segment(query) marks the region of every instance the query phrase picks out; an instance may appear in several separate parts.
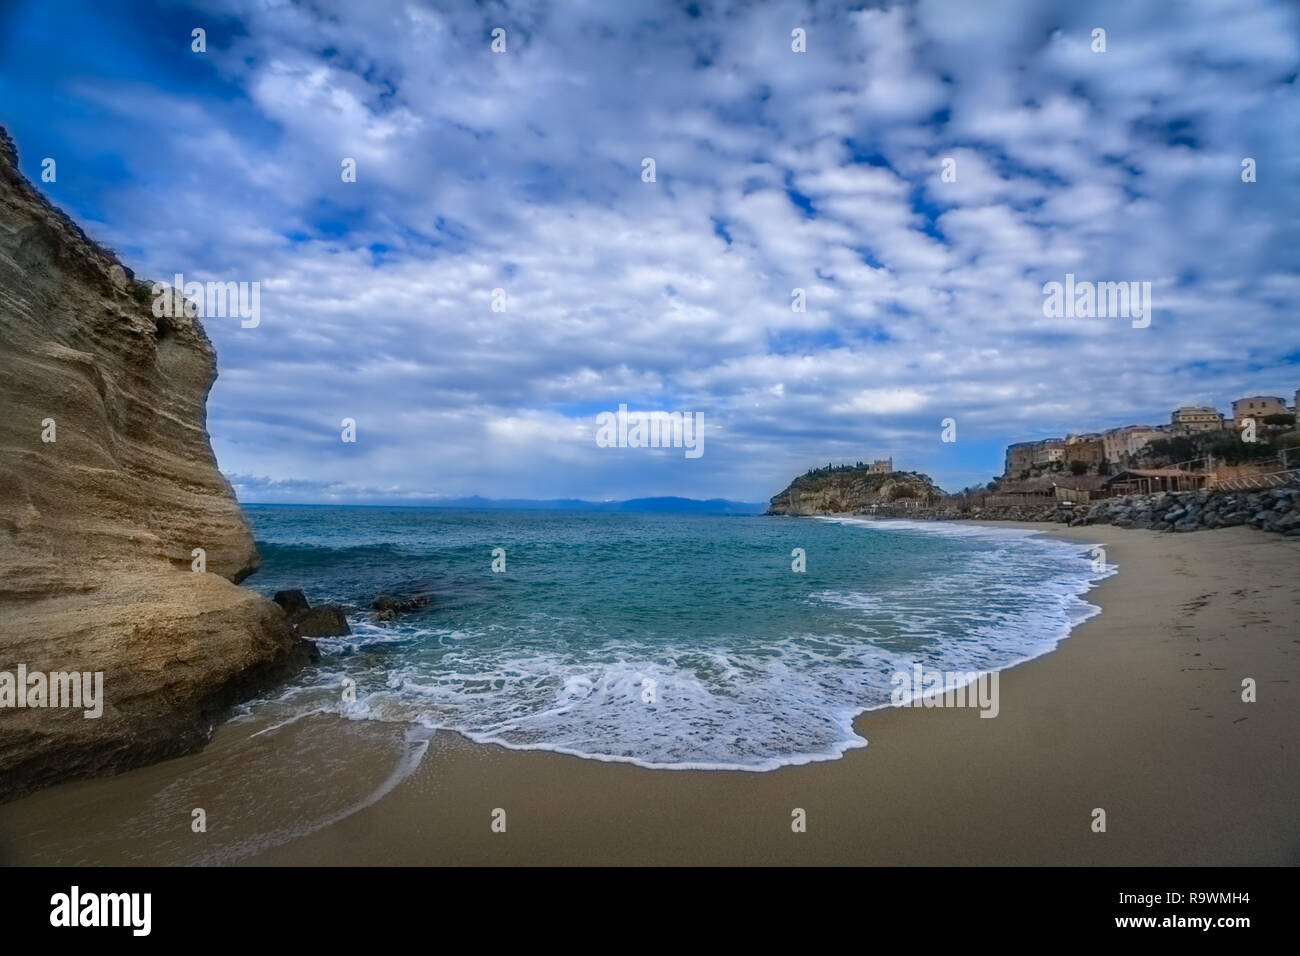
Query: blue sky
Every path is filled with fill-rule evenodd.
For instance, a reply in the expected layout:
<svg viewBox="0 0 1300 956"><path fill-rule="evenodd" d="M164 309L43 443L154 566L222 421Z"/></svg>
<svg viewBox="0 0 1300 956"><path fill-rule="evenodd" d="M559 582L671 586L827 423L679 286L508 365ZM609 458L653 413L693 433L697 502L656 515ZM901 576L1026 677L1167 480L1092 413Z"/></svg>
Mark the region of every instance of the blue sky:
<svg viewBox="0 0 1300 956"><path fill-rule="evenodd" d="M143 277L261 282L261 324L208 318L221 367L207 421L219 461L243 499L358 502L452 496L620 498L670 494L764 501L810 465L893 456L898 467L928 472L950 491L998 473L1007 442L1133 422L1163 422L1176 404L1225 403L1244 394L1293 395L1300 382L1300 7L1283 0L1170 3L929 2L864 4L482 3L247 2L0 4L0 120L15 136L25 172L37 181L45 156L57 160L58 180L41 187ZM595 413L622 405L704 413L706 453L597 447ZM1115 318L1045 318L1042 286L1069 273L1083 280L1152 282L1155 312L1149 329ZM357 443L340 441L342 418L357 420ZM957 420L957 442L940 442L942 419ZM1257 183L1241 182L1242 158L1257 161ZM207 30L207 53L191 52L193 28ZM341 181L342 158L357 160L357 182ZM791 311L792 289L806 289L807 312ZM642 182L642 158L655 159L657 182ZM793 29L806 30L807 53L791 51ZM506 30L506 53L489 49L495 27ZM506 290L506 312L491 311L492 289ZM1091 50L1093 29L1106 30L1106 53ZM956 182L941 181L943 159L955 159Z"/></svg>

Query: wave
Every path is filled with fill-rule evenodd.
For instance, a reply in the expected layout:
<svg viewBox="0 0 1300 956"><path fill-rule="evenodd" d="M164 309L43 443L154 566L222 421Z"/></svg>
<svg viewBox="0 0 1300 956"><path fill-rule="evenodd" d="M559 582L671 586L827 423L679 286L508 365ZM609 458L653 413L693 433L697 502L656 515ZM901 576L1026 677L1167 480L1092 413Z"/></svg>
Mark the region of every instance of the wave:
<svg viewBox="0 0 1300 956"><path fill-rule="evenodd" d="M401 722L518 750L543 750L652 768L762 771L836 758L867 743L852 726L861 712L890 706L891 676L916 664L947 671L997 671L1048 652L1098 609L1082 596L1114 567L1095 568L1085 547L1044 537L1032 530L834 516L822 519L832 537L826 547L872 542L871 556L888 550L891 564L867 577L813 589L796 598L806 610L798 617L818 626L767 634L762 604L736 615L748 629L733 633L661 635L594 617L564 594L548 605L530 596L517 619L496 620L487 604L454 625L441 624L436 614L382 627L358 615L349 637L322 640L323 663L274 702L290 711L329 712L353 720ZM391 544L358 548L287 548L292 555L347 551L347 560L391 553ZM340 690L346 680L356 687L356 699L343 702ZM871 536L846 541L833 525ZM606 567L617 555L585 555L593 561ZM714 603L729 596L719 585L711 592ZM645 597L624 604L641 608Z"/></svg>

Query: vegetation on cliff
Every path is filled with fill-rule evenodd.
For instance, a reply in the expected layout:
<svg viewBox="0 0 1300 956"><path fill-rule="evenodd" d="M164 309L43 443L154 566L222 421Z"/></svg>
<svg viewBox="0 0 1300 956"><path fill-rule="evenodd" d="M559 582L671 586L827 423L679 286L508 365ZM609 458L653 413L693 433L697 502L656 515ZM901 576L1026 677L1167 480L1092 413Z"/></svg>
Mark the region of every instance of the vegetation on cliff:
<svg viewBox="0 0 1300 956"><path fill-rule="evenodd" d="M914 472L878 472L859 462L855 466L843 465L811 470L797 479L771 499L767 515L811 515L853 513L881 505L904 505L914 503L918 506L934 506L945 496L927 475Z"/></svg>

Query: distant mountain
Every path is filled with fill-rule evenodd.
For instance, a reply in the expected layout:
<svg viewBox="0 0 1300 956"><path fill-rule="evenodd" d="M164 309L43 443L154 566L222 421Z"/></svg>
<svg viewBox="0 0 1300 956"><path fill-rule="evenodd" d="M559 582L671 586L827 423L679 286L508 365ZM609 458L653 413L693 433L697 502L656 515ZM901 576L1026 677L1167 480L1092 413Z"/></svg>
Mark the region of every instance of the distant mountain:
<svg viewBox="0 0 1300 956"><path fill-rule="evenodd" d="M765 504L741 502L722 499L697 500L679 497L635 498L627 501L603 503L596 506L597 510L628 512L697 513L704 514L762 514L766 508Z"/></svg>
<svg viewBox="0 0 1300 956"><path fill-rule="evenodd" d="M434 499L418 501L402 500L368 502L371 506L501 510L550 510L596 512L760 515L767 508L764 504L717 499L701 500L678 497L651 497L620 501L592 502L579 499L492 499L476 495L467 497Z"/></svg>

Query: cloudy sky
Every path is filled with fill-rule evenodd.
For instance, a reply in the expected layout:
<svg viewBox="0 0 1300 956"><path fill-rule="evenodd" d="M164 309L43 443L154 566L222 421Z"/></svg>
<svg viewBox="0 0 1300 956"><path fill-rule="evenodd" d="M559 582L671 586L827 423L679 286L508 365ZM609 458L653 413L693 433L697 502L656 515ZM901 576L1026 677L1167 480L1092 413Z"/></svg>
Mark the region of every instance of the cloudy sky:
<svg viewBox="0 0 1300 956"><path fill-rule="evenodd" d="M620 498L669 494L762 501L812 465L886 456L953 490L1000 472L1007 442L1167 418L1175 404L1226 402L1254 392L1291 396L1300 384L1300 8L1291 0L1096 3L944 0L864 4L601 2L508 3L236 0L192 3L0 3L0 122L12 129L29 178L54 157L58 180L41 187L142 276L261 283L261 324L208 318L221 369L208 409L217 458L245 501L369 501L451 496ZM705 453L597 447L595 415L619 407L703 413ZM1148 329L1121 318L1045 318L1043 283L1078 280L1151 282L1155 306ZM356 444L340 441L342 418L357 420ZM940 441L943 419L956 420L957 442ZM192 29L206 30L206 53L192 52ZM1255 159L1257 182L1241 181L1245 157ZM806 290L806 312L792 310L792 289ZM343 159L356 160L356 182L343 182ZM505 290L505 312L492 311L492 289ZM792 51L794 29L806 31L806 52ZM505 53L492 52L494 29L504 29Z"/></svg>

